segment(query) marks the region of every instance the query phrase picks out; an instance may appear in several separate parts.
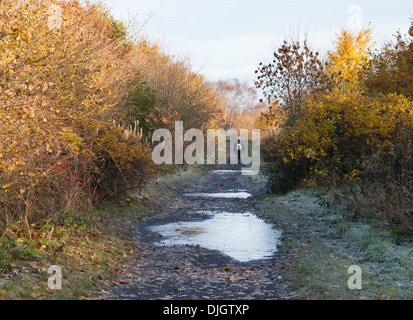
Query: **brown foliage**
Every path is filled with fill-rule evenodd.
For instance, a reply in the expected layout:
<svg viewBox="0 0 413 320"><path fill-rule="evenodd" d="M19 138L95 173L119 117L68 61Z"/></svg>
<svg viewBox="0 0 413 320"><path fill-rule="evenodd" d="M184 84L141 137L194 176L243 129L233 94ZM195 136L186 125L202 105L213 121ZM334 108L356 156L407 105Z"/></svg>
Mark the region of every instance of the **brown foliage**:
<svg viewBox="0 0 413 320"><path fill-rule="evenodd" d="M125 138L122 131L112 126L112 120L124 113L119 107L128 95L129 82L137 79L141 74L134 46L120 44L113 36L114 32L112 23L98 6L71 1L52 1L28 1L17 8L14 1L3 1L0 13L0 175L1 182L0 199L0 221L6 223L19 219L30 221L78 210L81 205L97 202L100 188L108 188L108 175L113 175L112 183L130 185L132 180L140 181L147 171L148 158L139 141ZM58 4L62 13L60 26L50 27L50 7ZM115 186L111 191L121 189ZM119 175L114 174L115 166Z"/></svg>
<svg viewBox="0 0 413 320"><path fill-rule="evenodd" d="M413 43L412 39L413 35L410 35L410 38L403 38L399 31L397 32L395 42L388 42L380 51L376 52L366 68L366 86L372 90L387 94L388 93L395 93L402 94L413 100ZM411 29L413 31L413 23Z"/></svg>
<svg viewBox="0 0 413 320"><path fill-rule="evenodd" d="M331 84L327 91L322 84L320 90L316 82L311 82L315 87L305 91L305 99L293 94L296 99L291 105L301 101L300 112L290 110L282 130L266 137L264 143L263 153L269 167L271 188L275 191L287 191L295 187L305 185L326 185L335 190L345 190L355 214L363 206L365 216L373 216L377 213L381 218L398 224L398 229L413 231L412 209L413 195L413 102L409 93L410 87L409 78L412 65L410 58L411 40L402 41L398 38L397 50L386 45L379 56L369 57L370 39L371 30L363 30L356 35L344 30L338 36L335 50L329 52L327 65L324 69ZM281 64L264 67L259 69L266 74L260 76L258 85L268 88L271 84L281 81L279 85L289 95L286 84L295 83L296 74L280 73L284 69L283 64L292 64L287 70L301 70L301 62L286 56ZM266 113L269 117L278 115L271 109ZM277 87L266 96L273 98ZM280 53L289 52L284 45ZM315 68L310 68L309 74L313 73ZM292 115L295 121L288 121ZM278 72L273 68L282 68Z"/></svg>
<svg viewBox="0 0 413 320"><path fill-rule="evenodd" d="M43 1L27 0L16 7L15 1L1 1L0 20L0 226L20 219L28 226L30 222L49 217L55 218L68 212L78 212L103 200L119 197L127 190L139 187L154 171L148 145L142 142L142 133L137 126L136 117L148 119L145 129L149 131L158 127L171 128L175 120L183 120L186 127L208 128L217 125L222 119L222 95L213 83L206 81L203 76L193 72L187 62L162 53L158 46L145 41L132 41L127 35L125 26L111 16L110 12L102 6L74 0L47 0ZM122 123L136 126L132 129L123 127Z"/></svg>
<svg viewBox="0 0 413 320"><path fill-rule="evenodd" d="M294 122L300 117L305 99L315 90L319 90L328 83L326 75L323 71L324 66L319 58L319 53L311 51L305 40L302 45L298 42L289 43L285 40L283 45L273 54L274 58L273 62L266 65L261 63L255 73L259 74L258 79L255 83L257 88L261 88L270 105L270 109L275 105L281 105L287 114L287 121Z"/></svg>

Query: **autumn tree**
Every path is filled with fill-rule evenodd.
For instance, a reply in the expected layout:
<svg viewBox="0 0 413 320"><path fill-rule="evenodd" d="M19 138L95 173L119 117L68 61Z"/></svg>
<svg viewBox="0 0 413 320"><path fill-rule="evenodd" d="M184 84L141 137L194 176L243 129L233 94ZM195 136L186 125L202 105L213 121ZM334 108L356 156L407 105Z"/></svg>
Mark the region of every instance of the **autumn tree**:
<svg viewBox="0 0 413 320"><path fill-rule="evenodd" d="M216 126L222 119L224 109L222 102L223 97L221 93L212 82L206 80L203 75L193 72L188 59L179 59L163 53L158 45L143 41L139 46L143 52L141 56L143 63L142 69L144 73L144 80L154 93L156 101L154 107L151 112L151 117L157 122L156 126L160 128L167 128L173 131L174 127L174 122L179 120L183 121L186 129L195 128L202 130Z"/></svg>
<svg viewBox="0 0 413 320"><path fill-rule="evenodd" d="M91 204L107 193L129 187L141 181L150 168L147 154L136 137L125 137L121 129L113 125L113 120L118 120L124 112L120 107L129 95L129 82L138 80L141 74L134 47L120 42L111 18L98 5L82 4L75 0L67 1L46 0L41 2L28 0L17 6L15 1L2 1L0 13L0 177L2 184L0 192L0 223L20 220L28 221L76 210L80 203Z"/></svg>
<svg viewBox="0 0 413 320"><path fill-rule="evenodd" d="M337 35L337 39L335 42L335 50L330 50L327 54L327 60L326 73L330 75L334 80L334 86L349 90L356 89L363 79L361 78L363 70L369 61L369 56L372 43L372 30L367 28L357 33L353 33L344 29Z"/></svg>
<svg viewBox="0 0 413 320"><path fill-rule="evenodd" d="M413 21L409 31L409 35L404 38L400 32L396 32L395 41L389 41L380 49L376 51L366 67L366 86L372 91L386 93L395 93L402 94L409 98L413 99Z"/></svg>
<svg viewBox="0 0 413 320"><path fill-rule="evenodd" d="M257 106L257 93L254 87L252 87L246 82L240 82L239 79L234 78L229 80L220 80L216 82L217 87L222 91L227 100L225 105L226 113L226 118L225 129L232 128L234 127L235 118L238 117L238 118L243 114L247 114L252 112Z"/></svg>
<svg viewBox="0 0 413 320"><path fill-rule="evenodd" d="M300 115L280 132L267 137L263 142L263 152L268 168L270 185L274 191L284 192L301 185L327 185L334 190L340 189L351 201L351 207L356 214L362 214L363 207L370 215L373 209L379 212L381 218L403 225L405 231L413 232L413 222L410 212L413 199L413 161L412 142L413 132L413 103L409 96L409 72L411 65L409 58L409 42L399 42L398 50L385 46L380 52L380 56L370 55L371 41L371 30L364 29L356 34L343 29L337 36L334 48L328 52L325 71L330 83L328 90L310 90L302 103Z"/></svg>
<svg viewBox="0 0 413 320"><path fill-rule="evenodd" d="M258 79L255 83L257 88L261 88L270 105L271 108L281 105L287 115L287 124L293 124L301 115L305 99L312 92L322 86L326 85L327 81L325 76L323 63L319 58L319 53L311 51L305 40L302 44L296 40L290 43L284 41L283 45L273 54L274 58L272 62L268 64L260 63L258 68L255 73L258 74Z"/></svg>

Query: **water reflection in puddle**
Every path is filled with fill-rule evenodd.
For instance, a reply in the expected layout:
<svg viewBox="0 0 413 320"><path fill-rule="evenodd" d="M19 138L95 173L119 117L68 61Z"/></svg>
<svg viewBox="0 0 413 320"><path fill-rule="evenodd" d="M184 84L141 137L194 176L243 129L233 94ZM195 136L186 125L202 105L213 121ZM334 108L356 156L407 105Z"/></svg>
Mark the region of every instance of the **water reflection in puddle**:
<svg viewBox="0 0 413 320"><path fill-rule="evenodd" d="M203 197L222 198L239 198L244 199L248 198L252 196L250 193L243 191L237 191L239 192L235 192L215 193L190 193L184 194L184 196L199 197Z"/></svg>
<svg viewBox="0 0 413 320"><path fill-rule="evenodd" d="M213 170L212 173L241 173L241 170L236 170L224 169L226 170L222 169L224 170Z"/></svg>
<svg viewBox="0 0 413 320"><path fill-rule="evenodd" d="M241 170L225 169L221 169L213 170L210 172L215 173L221 174L232 173L243 173L241 172L248 173L253 173L256 171L249 169L245 169L245 168Z"/></svg>
<svg viewBox="0 0 413 320"><path fill-rule="evenodd" d="M203 221L191 222L179 222L149 227L151 231L161 234L163 239L157 245L199 245L214 250L218 250L231 257L242 262L252 260L269 258L277 250L276 246L280 243L279 238L282 232L272 229L271 226L261 219L250 213L205 212L212 217Z"/></svg>

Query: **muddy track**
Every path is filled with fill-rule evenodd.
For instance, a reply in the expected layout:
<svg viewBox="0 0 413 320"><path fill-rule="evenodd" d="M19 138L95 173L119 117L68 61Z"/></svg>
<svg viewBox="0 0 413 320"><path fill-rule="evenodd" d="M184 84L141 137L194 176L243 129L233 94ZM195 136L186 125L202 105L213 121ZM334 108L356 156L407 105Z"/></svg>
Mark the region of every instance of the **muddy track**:
<svg viewBox="0 0 413 320"><path fill-rule="evenodd" d="M188 190L181 190L179 199L175 203L171 203L167 211L142 220L134 226L136 256L132 260L126 276L122 281L123 285L114 287L106 299L158 300L163 299L195 300L214 299L226 300L231 299L255 300L271 299L288 299L279 273L283 259L276 253L269 259L240 262L225 255L221 252L191 245L163 246L158 245L162 235L150 231L147 227L178 221L201 221L208 218L198 211L255 212L253 198L243 199L200 198L184 196L185 193L212 192L225 192L242 189L254 194L253 187L249 184L247 179L240 179L240 173L235 172L223 174L218 174L209 172ZM213 169L238 170L242 168L237 165L221 165Z"/></svg>

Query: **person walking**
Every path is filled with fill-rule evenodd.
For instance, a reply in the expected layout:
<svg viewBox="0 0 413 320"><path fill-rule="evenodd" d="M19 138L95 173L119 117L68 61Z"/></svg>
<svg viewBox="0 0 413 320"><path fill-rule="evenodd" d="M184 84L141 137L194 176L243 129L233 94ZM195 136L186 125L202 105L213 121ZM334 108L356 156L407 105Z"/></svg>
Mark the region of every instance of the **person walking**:
<svg viewBox="0 0 413 320"><path fill-rule="evenodd" d="M242 147L241 143L240 138L238 138L238 142L236 148L237 148L238 156L238 164L241 164L241 155Z"/></svg>

